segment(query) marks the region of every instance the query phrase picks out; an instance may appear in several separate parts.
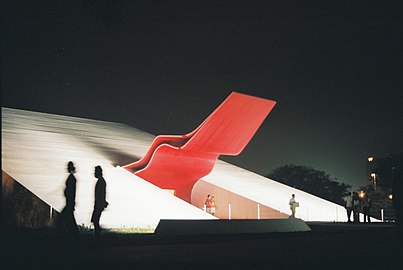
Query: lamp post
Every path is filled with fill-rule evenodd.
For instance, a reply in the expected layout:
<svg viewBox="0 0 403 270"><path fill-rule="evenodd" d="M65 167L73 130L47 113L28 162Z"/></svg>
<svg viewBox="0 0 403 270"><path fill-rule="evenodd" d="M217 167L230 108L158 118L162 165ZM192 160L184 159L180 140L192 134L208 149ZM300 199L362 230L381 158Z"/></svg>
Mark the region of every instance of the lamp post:
<svg viewBox="0 0 403 270"><path fill-rule="evenodd" d="M376 173L371 173L371 177L373 178L373 186L375 192L376 190Z"/></svg>
<svg viewBox="0 0 403 270"><path fill-rule="evenodd" d="M370 169L371 173L370 176L372 177L373 187L374 191L376 191L376 173L375 171L373 161L374 163L374 158L373 156L369 156L368 159L368 161L370 165Z"/></svg>

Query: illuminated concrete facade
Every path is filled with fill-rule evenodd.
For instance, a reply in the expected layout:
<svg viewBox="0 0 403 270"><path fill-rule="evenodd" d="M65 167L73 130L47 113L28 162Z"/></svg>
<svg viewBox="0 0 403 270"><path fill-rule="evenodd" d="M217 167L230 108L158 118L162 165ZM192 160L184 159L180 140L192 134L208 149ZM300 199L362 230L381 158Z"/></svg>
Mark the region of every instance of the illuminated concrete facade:
<svg viewBox="0 0 403 270"><path fill-rule="evenodd" d="M94 167L98 165L102 166L107 184L107 199L110 204L101 216L101 225L105 227L144 227L155 228L160 219L217 219L202 210L206 194L214 194L218 205L217 217L228 219L256 219L287 218L289 214L288 200L293 192L300 203L296 216L306 221L346 221L346 215L343 207L290 187L219 160L210 173L195 183L191 193L190 204L118 166L126 164L131 160L139 160L146 154L155 137L145 132L122 124L5 108L2 108L2 161L3 171L28 189L49 205L58 211L64 207L65 201L63 193L67 172L67 161L73 161L77 169L77 194L75 215L78 224L90 225L90 218L93 207L93 199L95 180L93 173Z"/></svg>

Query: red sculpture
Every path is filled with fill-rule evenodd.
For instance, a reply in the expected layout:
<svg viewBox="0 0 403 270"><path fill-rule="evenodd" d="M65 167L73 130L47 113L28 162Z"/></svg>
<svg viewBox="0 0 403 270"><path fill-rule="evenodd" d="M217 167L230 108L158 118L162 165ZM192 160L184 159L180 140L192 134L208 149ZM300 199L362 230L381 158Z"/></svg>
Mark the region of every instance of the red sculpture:
<svg viewBox="0 0 403 270"><path fill-rule="evenodd" d="M173 190L176 196L190 203L191 192L195 183L204 176L211 172L217 159L221 155L238 155L246 146L266 117L277 102L234 92L193 132L182 136L168 135L157 136L145 156L139 160L123 167L138 176L163 189Z"/></svg>

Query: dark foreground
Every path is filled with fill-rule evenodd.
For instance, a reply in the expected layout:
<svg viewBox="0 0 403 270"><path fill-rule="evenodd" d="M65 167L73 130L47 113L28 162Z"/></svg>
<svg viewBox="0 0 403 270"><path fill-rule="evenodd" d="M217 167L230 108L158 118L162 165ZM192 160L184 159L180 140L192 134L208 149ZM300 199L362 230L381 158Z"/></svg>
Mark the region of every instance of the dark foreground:
<svg viewBox="0 0 403 270"><path fill-rule="evenodd" d="M80 238L75 240L55 231L3 231L0 245L1 249L1 269L191 269L319 269L402 269L403 252L397 249L399 243L396 238L394 225L383 223L361 224L333 223L307 223L313 231L296 233L242 234L233 234L181 236L159 236L152 234L120 234L104 233L99 240L90 233L81 233Z"/></svg>

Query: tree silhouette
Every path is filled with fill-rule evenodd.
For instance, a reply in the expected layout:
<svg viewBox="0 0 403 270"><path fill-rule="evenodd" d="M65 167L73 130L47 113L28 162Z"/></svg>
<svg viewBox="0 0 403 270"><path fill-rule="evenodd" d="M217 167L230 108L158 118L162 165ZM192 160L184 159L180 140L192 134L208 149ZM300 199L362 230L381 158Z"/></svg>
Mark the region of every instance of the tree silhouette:
<svg viewBox="0 0 403 270"><path fill-rule="evenodd" d="M312 168L313 167L300 166L292 164L290 165L284 165L273 170L264 176L279 182L301 190L333 202L340 204L342 203L342 199L352 186L344 183L339 183L336 178L332 178L323 171L319 171Z"/></svg>

